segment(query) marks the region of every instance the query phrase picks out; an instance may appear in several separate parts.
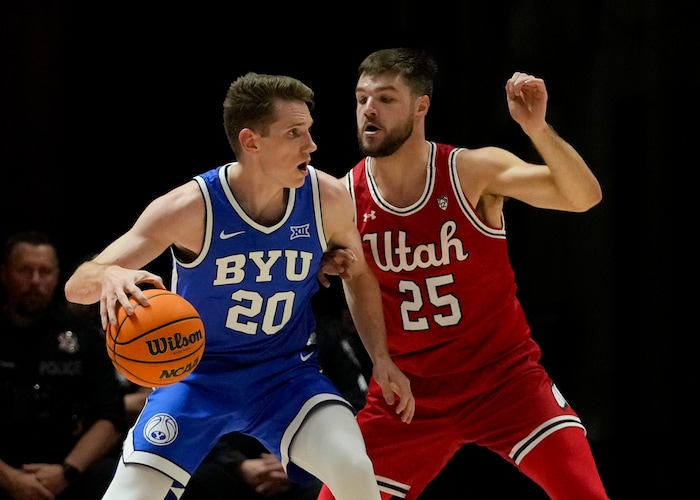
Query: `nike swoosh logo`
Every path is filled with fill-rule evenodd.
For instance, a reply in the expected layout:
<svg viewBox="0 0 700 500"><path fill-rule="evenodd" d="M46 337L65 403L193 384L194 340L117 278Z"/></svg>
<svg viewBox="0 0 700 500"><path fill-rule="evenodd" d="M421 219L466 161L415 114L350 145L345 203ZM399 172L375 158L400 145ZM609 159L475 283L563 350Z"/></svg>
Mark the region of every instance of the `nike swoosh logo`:
<svg viewBox="0 0 700 500"><path fill-rule="evenodd" d="M239 231L231 233L225 233L225 230L222 230L219 236L222 240L228 239L232 237L237 236L244 233L244 231Z"/></svg>
<svg viewBox="0 0 700 500"><path fill-rule="evenodd" d="M313 355L313 352L309 352L311 353L300 353L300 356L301 360L305 362L306 361Z"/></svg>

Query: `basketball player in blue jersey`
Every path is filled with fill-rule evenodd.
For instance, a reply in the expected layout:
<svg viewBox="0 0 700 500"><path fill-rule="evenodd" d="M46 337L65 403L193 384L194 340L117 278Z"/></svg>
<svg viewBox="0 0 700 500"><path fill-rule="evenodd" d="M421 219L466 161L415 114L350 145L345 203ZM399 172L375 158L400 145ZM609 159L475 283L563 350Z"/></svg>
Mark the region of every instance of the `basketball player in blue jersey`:
<svg viewBox="0 0 700 500"><path fill-rule="evenodd" d="M84 304L99 302L102 325L115 324L118 305L133 313L129 295L146 307L148 302L139 286L165 287L161 277L142 269L168 249L172 254L172 289L192 302L203 318L207 348L195 370L183 381L153 390L138 420L124 442L121 460L104 500L149 500L179 497L196 467L223 434L238 430L255 437L282 461L291 480L304 481L311 474L326 483L338 500L380 500L380 492L351 406L320 370L313 338L315 325L310 299L319 287L322 256L327 249L348 248L358 257L343 269L354 277L346 283L346 301L373 364L373 375L382 388L387 403L395 406L397 420L410 423L415 407L409 381L389 357L378 283L364 258L349 195L338 179L309 166L310 156L317 148L310 134L313 91L303 83L290 77L249 73L233 81L224 100L224 127L237 161L208 171L151 202L132 227L93 259L80 265L64 288L68 301Z"/></svg>

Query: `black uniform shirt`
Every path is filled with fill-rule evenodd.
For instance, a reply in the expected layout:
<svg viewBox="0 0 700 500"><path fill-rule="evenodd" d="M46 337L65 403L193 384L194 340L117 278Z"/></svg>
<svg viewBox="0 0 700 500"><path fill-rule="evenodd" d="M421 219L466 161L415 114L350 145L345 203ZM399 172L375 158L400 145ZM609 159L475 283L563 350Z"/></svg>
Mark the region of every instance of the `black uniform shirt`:
<svg viewBox="0 0 700 500"><path fill-rule="evenodd" d="M107 355L103 332L73 315L64 306L54 306L40 323L29 328L19 328L9 323L5 315L0 312L0 458L14 466L32 462L60 463L85 431L98 419L105 418L120 426L123 421L124 407L119 385L113 365Z"/></svg>

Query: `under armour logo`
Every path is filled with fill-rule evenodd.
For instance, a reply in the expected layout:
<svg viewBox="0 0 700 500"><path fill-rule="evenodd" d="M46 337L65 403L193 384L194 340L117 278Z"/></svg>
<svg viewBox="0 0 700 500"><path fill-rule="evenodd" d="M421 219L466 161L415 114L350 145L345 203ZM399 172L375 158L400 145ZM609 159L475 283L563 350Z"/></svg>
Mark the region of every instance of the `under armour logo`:
<svg viewBox="0 0 700 500"><path fill-rule="evenodd" d="M376 213L373 209L370 213L365 213L363 216L364 222L366 222L370 219L372 220L376 219Z"/></svg>
<svg viewBox="0 0 700 500"><path fill-rule="evenodd" d="M306 238L310 237L309 227L310 225L308 223L300 226L290 226L291 231L290 240L292 240L301 237L306 237Z"/></svg>

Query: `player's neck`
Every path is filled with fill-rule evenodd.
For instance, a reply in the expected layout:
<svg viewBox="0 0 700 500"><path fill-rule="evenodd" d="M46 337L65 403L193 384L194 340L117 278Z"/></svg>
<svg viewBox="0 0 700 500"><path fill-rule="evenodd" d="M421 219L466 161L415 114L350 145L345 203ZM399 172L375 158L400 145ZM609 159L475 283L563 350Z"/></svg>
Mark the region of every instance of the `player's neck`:
<svg viewBox="0 0 700 500"><path fill-rule="evenodd" d="M422 194L426 181L428 158L430 149L429 144L424 140L419 141L408 141L396 152L390 156L370 159L370 167L372 175L384 200L397 207L405 207L414 203Z"/></svg>
<svg viewBox="0 0 700 500"><path fill-rule="evenodd" d="M233 166L229 176L229 185L236 200L249 217L259 224L269 226L278 222L285 215L289 196L289 189L277 186L268 179L257 178L249 172L242 173L240 169Z"/></svg>
<svg viewBox="0 0 700 500"><path fill-rule="evenodd" d="M428 155L430 150L429 145L425 140L424 135L414 134L405 141L397 151L388 156L376 157L372 157L371 162L374 169L379 170L404 172L411 169L420 169L427 164Z"/></svg>

